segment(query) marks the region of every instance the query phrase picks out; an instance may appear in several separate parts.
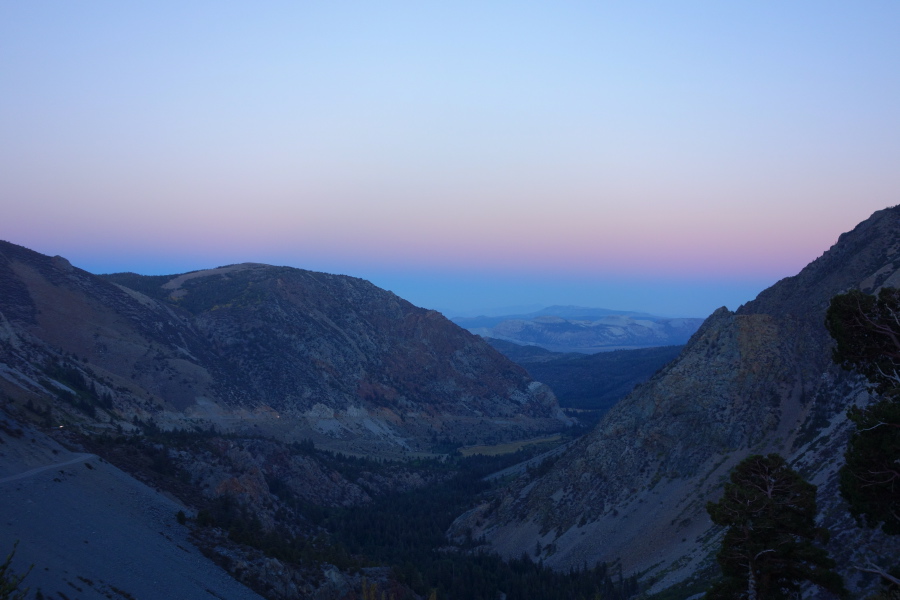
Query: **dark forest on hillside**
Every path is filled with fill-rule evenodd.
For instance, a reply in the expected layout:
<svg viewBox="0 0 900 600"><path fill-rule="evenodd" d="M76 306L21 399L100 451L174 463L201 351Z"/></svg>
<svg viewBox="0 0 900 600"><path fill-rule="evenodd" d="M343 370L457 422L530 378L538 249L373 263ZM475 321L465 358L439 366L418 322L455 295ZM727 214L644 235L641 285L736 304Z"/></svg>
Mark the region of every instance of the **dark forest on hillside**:
<svg viewBox="0 0 900 600"><path fill-rule="evenodd" d="M489 343L509 358L524 367L534 379L548 385L554 392L563 408L568 408L598 411L603 414L638 384L647 380L660 369L678 356L684 346L669 346L604 352L588 355L577 353L557 353L535 346L525 346L489 338Z"/></svg>
<svg viewBox="0 0 900 600"><path fill-rule="evenodd" d="M333 564L346 573L374 567L388 567L390 580L369 583L377 592L376 597L410 600L416 598L492 600L504 594L509 600L537 598L552 600L627 599L638 592L636 577L629 578L603 564L565 572L551 570L525 553L510 561L484 549L477 539L448 541L445 534L456 517L500 489L504 483L487 480L485 476L534 457L544 448L533 448L499 456L474 455L397 463L343 455L317 449L310 441L285 446L291 454L312 458L350 480L360 480L360 475L383 474L398 467L436 476L437 483L415 489L373 494L373 502L350 506L315 505L298 497L280 477L265 474L270 496L265 502L275 507L276 527L264 527L253 506L226 496L207 498L173 456L183 450L199 453L224 443L253 444L250 439L205 432L164 432L149 423L140 436L94 436L80 440L92 450L151 484L169 491L197 509L196 519L178 518L195 529L198 540L216 539L215 530L225 532L229 540L310 572L313 565ZM527 472L533 478L545 472L553 458ZM236 566L227 559L222 566L229 570ZM267 590L246 582L265 595Z"/></svg>

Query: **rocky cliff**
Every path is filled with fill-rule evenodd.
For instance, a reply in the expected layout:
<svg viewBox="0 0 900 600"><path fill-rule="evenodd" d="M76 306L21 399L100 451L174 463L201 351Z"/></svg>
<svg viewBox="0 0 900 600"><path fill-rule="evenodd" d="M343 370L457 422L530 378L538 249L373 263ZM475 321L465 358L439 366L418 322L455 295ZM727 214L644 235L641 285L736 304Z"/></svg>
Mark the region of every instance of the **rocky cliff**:
<svg viewBox="0 0 900 600"><path fill-rule="evenodd" d="M498 441L566 428L567 422L550 391L479 338L462 330L436 312L419 308L359 278L256 264L243 264L171 276L116 275L99 277L74 267L61 257L47 257L4 241L0 244L0 393L49 419L81 420L108 427L149 420L161 426L246 431L289 439L313 438L321 446L356 452L398 452L424 450L436 439L467 443Z"/></svg>
<svg viewBox="0 0 900 600"><path fill-rule="evenodd" d="M468 528L506 555L519 555L525 548L561 569L599 561L620 561L626 572L639 573L659 590L687 580L711 567L711 556L717 549L718 534L705 512L706 502L717 498L729 470L750 453L779 452L819 488L820 521L834 533L830 545L852 587L872 584L850 566L900 556L900 541L855 526L837 492L836 478L849 428L844 411L854 403L869 400L862 382L831 363L831 342L823 324L830 297L852 287L871 292L881 285L900 285L900 206L880 211L848 233L798 275L781 281L733 313L724 308L715 312L691 339L678 358L612 409L595 430L569 449L543 477L515 481L501 500L480 507L458 519L455 534Z"/></svg>

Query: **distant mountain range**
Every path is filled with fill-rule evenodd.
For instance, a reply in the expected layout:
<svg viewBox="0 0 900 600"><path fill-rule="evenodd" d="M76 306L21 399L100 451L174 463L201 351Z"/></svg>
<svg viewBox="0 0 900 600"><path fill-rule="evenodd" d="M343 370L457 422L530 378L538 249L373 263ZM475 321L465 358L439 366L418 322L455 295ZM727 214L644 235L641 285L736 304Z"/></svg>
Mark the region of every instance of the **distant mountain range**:
<svg viewBox="0 0 900 600"><path fill-rule="evenodd" d="M677 345L683 345L704 321L698 318L667 318L639 312L568 306L551 306L535 312L525 314L488 317L458 317L451 320L471 332L482 336L527 345L534 345L558 352L570 352L593 353L607 350Z"/></svg>

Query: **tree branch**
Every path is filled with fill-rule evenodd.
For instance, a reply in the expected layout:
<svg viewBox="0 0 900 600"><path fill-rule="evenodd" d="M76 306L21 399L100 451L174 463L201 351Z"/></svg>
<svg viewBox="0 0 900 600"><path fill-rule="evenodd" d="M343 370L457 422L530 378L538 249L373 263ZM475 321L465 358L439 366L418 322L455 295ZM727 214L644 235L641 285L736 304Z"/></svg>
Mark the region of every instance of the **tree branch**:
<svg viewBox="0 0 900 600"><path fill-rule="evenodd" d="M855 569L863 572L867 572L879 575L879 576L895 585L900 586L900 579L891 575L880 568L874 565L870 562L866 568L857 566L854 566Z"/></svg>

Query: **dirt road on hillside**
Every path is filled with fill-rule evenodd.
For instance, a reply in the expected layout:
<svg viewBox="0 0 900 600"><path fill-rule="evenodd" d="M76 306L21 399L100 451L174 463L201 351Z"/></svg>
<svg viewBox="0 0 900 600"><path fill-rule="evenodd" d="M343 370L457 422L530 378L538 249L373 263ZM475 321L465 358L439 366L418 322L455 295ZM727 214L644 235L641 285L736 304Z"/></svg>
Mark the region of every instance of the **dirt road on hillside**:
<svg viewBox="0 0 900 600"><path fill-rule="evenodd" d="M6 483L29 477L55 468L62 468L74 464L98 457L95 454L81 453L68 460L57 463L50 464L39 467L14 475L0 478L0 484Z"/></svg>

